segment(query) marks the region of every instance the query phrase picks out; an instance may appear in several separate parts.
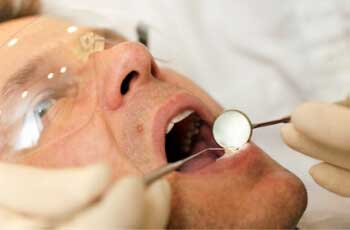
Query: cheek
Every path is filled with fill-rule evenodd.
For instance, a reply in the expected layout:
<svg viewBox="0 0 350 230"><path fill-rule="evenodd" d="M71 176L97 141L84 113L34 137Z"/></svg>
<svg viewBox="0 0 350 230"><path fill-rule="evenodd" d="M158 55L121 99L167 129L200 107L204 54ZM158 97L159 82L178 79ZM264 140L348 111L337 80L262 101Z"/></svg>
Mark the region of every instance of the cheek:
<svg viewBox="0 0 350 230"><path fill-rule="evenodd" d="M306 191L301 181L290 173L278 167L261 175L253 178L247 175L241 176L234 176L231 174L224 174L206 178L202 177L194 178L172 178L173 196L172 209L170 227L173 228L233 228L258 228L290 228L296 225L306 207Z"/></svg>
<svg viewBox="0 0 350 230"><path fill-rule="evenodd" d="M206 92L193 82L184 76L170 69L166 69L164 68L160 70L159 78L162 80L179 87L187 90L193 95L199 98L200 99L216 114L220 113L222 111L222 107L209 95Z"/></svg>
<svg viewBox="0 0 350 230"><path fill-rule="evenodd" d="M106 127L105 122L99 116L94 116L88 123L79 129L67 135L63 133L56 133L57 136L63 136L63 137L50 144L42 146L15 159L16 163L21 163L39 167L52 168L72 167L83 166L94 163L104 161L112 165L114 176L117 177L127 174L139 174L138 171L124 155L120 154L120 149Z"/></svg>

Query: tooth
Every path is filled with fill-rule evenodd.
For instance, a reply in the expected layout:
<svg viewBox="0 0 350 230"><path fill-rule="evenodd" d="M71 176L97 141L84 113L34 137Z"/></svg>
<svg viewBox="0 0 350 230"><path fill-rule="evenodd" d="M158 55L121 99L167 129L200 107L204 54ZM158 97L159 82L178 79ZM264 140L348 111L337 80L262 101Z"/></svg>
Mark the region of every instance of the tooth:
<svg viewBox="0 0 350 230"><path fill-rule="evenodd" d="M185 110L185 111L179 114L172 119L169 124L167 128L167 133L166 131L167 135L172 129L175 123L177 123L183 120L189 116L195 111L191 110Z"/></svg>
<svg viewBox="0 0 350 230"><path fill-rule="evenodd" d="M197 135L199 133L199 129L198 128L193 130L193 135Z"/></svg>
<svg viewBox="0 0 350 230"><path fill-rule="evenodd" d="M180 114L179 114L173 118L171 122L176 123L177 123L181 121L186 118L194 112L193 110L187 110L185 111Z"/></svg>
<svg viewBox="0 0 350 230"><path fill-rule="evenodd" d="M167 134L171 131L174 126L174 123L170 122L167 127L167 131L166 132Z"/></svg>
<svg viewBox="0 0 350 230"><path fill-rule="evenodd" d="M187 153L190 149L190 147L188 146L183 146L183 148L182 148L185 153Z"/></svg>
<svg viewBox="0 0 350 230"><path fill-rule="evenodd" d="M201 118L198 116L194 116L193 121L198 122L200 122Z"/></svg>
<svg viewBox="0 0 350 230"><path fill-rule="evenodd" d="M227 158L233 156L238 153L238 150L232 149L225 149L225 154L216 160L219 160Z"/></svg>
<svg viewBox="0 0 350 230"><path fill-rule="evenodd" d="M186 140L185 139L183 143L185 146L189 146L191 143L191 139L187 139Z"/></svg>

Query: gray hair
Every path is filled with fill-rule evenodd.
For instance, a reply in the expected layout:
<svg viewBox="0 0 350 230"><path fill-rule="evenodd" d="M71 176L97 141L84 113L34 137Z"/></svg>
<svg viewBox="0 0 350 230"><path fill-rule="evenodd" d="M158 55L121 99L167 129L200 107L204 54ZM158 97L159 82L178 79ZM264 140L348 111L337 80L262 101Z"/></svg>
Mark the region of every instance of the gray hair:
<svg viewBox="0 0 350 230"><path fill-rule="evenodd" d="M40 0L0 0L0 22L1 22L9 20L16 18L32 15L38 14L39 13L41 8L41 4Z"/></svg>

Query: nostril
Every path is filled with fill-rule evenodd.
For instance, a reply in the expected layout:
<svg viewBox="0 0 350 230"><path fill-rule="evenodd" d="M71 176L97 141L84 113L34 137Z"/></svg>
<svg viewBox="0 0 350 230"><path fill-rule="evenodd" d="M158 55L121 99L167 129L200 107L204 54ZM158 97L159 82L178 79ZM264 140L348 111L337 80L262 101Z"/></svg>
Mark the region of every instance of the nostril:
<svg viewBox="0 0 350 230"><path fill-rule="evenodd" d="M151 66L151 73L153 77L157 78L159 73L159 70L157 65L155 61L153 60L152 59Z"/></svg>
<svg viewBox="0 0 350 230"><path fill-rule="evenodd" d="M128 74L127 75L122 82L120 90L122 95L125 95L129 90L131 81L135 78L137 78L139 74L137 71L132 71Z"/></svg>

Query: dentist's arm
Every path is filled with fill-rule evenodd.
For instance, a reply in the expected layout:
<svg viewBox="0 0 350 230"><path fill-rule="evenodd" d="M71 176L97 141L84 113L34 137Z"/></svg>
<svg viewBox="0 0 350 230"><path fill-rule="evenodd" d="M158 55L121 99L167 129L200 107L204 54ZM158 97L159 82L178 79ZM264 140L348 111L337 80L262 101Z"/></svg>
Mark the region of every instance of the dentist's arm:
<svg viewBox="0 0 350 230"><path fill-rule="evenodd" d="M292 114L291 123L286 125L282 129L282 136L286 144L295 150L317 159L324 161L310 168L310 173L314 180L321 186L328 190L343 196L350 197L350 112L349 108L329 103L305 103L297 108Z"/></svg>

